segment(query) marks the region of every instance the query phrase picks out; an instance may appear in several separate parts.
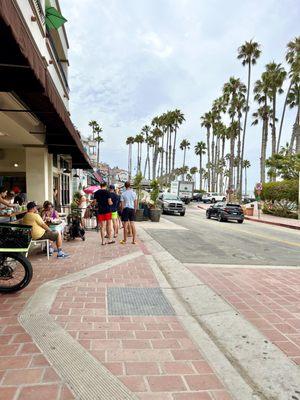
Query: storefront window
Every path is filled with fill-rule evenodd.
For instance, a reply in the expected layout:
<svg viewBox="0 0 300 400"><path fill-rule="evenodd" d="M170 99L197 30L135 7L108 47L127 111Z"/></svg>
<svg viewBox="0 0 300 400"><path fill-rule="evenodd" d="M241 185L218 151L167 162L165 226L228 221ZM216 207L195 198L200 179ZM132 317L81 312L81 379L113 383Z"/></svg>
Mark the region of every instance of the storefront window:
<svg viewBox="0 0 300 400"><path fill-rule="evenodd" d="M68 175L66 174L62 174L61 177L61 204L64 205L70 204L70 179Z"/></svg>

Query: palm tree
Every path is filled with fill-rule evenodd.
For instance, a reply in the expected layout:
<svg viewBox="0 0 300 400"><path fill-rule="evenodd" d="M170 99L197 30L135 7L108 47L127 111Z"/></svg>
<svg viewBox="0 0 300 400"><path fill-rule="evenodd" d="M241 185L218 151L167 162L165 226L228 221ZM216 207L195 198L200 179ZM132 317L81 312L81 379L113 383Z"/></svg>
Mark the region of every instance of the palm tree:
<svg viewBox="0 0 300 400"><path fill-rule="evenodd" d="M258 103L260 107L253 114L254 119L251 125L257 125L260 119L262 122L261 149L260 162L260 178L262 183L266 182L265 181L266 151L267 149L268 136L269 122L272 116L272 110L268 103L268 97L269 85L268 76L263 73L260 80L256 80L254 87L254 98Z"/></svg>
<svg viewBox="0 0 300 400"><path fill-rule="evenodd" d="M246 160L243 160L243 164L242 166L245 172L245 195L247 195L247 169L250 168L251 164L250 165L250 161Z"/></svg>
<svg viewBox="0 0 300 400"><path fill-rule="evenodd" d="M97 166L99 166L100 158L100 143L103 143L104 141L104 140L100 135L101 131L102 133L102 128L97 124L94 128L94 132L97 135L94 140L97 142Z"/></svg>
<svg viewBox="0 0 300 400"><path fill-rule="evenodd" d="M146 144L146 150L147 152L145 161L144 172L144 177L146 177L147 166L148 168L148 180L150 180L150 148L149 141L151 129L150 126L146 125L142 128L142 133L141 133L144 137L144 141Z"/></svg>
<svg viewBox="0 0 300 400"><path fill-rule="evenodd" d="M242 104L244 100L246 91L246 86L238 78L230 77L229 81L224 85L223 90L223 94L225 101L226 99L228 113L231 120L230 126L228 131L230 139L230 154L229 173L229 177L228 182L230 191L233 187L234 160L235 156L235 141L238 137L240 141L241 124L241 120Z"/></svg>
<svg viewBox="0 0 300 400"><path fill-rule="evenodd" d="M272 111L269 105L268 106L266 102L260 107L259 107L255 113L253 113L254 120L252 124L257 125L260 119L262 122L262 128L261 143L260 166L260 180L263 184L265 181L266 155L267 147L269 121L272 115Z"/></svg>
<svg viewBox="0 0 300 400"><path fill-rule="evenodd" d="M183 168L187 167L186 166L185 164L186 158L186 150L189 149L190 149L190 143L187 139L183 139L181 143L180 144L180 149L184 151L183 164ZM182 179L184 179L184 174L182 174Z"/></svg>
<svg viewBox="0 0 300 400"><path fill-rule="evenodd" d="M141 172L141 168L142 152L142 143L144 142L144 138L142 134L138 134L135 138L135 144L136 142L138 146L137 159L137 173Z"/></svg>
<svg viewBox="0 0 300 400"><path fill-rule="evenodd" d="M128 158L128 167L129 181L131 181L132 175L132 146L135 142L135 138L132 136L131 136L126 139L126 145L130 146L129 147Z"/></svg>
<svg viewBox="0 0 300 400"><path fill-rule="evenodd" d="M287 99L287 103L291 109L295 107L297 108L297 111L296 118L292 132L290 143L290 147L289 148L291 153L294 147L294 144L296 136L296 130L299 129L300 123L300 82L295 82L289 92L288 98Z"/></svg>
<svg viewBox="0 0 300 400"><path fill-rule="evenodd" d="M289 97L291 90L296 91L294 86L299 87L300 71L300 37L296 37L293 41L290 41L287 45L286 60L290 67L289 75L290 81L289 88L288 88L283 108L280 125L277 144L277 152L279 152L281 136L282 132L284 118L285 116L286 108L289 103ZM296 120L297 123L297 116L299 119L299 107L298 110ZM291 142L291 148L294 146ZM299 101L298 104L299 106Z"/></svg>
<svg viewBox="0 0 300 400"><path fill-rule="evenodd" d="M206 113L200 118L202 122L201 121L201 126L206 128L207 130L207 164L211 165L210 164L211 159L210 146L210 132L213 122L213 116L211 111L210 111ZM208 174L208 179L207 177L208 187L208 191L212 190L211 189L211 174L209 168L207 172Z"/></svg>
<svg viewBox="0 0 300 400"><path fill-rule="evenodd" d="M195 175L198 171L198 169L195 165L195 167L191 167L190 169L190 173L192 176L194 183L195 181Z"/></svg>
<svg viewBox="0 0 300 400"><path fill-rule="evenodd" d="M177 130L178 130L180 125L185 121L184 115L179 109L175 109L175 111L173 111L173 125L174 129L173 148L172 166L172 170L176 169L175 168L175 162L176 146L177 134Z"/></svg>
<svg viewBox="0 0 300 400"><path fill-rule="evenodd" d="M257 60L260 56L261 52L259 43L251 41L246 41L243 45L238 48L238 54L237 58L242 60L242 66L248 66L248 71L247 92L245 110L245 115L243 127L243 135L241 145L241 151L240 162L241 164L239 180L239 187L242 192L243 172L243 168L242 168L244 156L245 144L246 133L247 125L247 120L249 108L249 101L251 81L251 67L256 64Z"/></svg>
<svg viewBox="0 0 300 400"><path fill-rule="evenodd" d="M283 93L282 86L287 74L281 64L276 64L274 61L266 65L266 70L263 74L268 82L269 86L268 95L269 98L272 103L272 150L271 154L274 155L276 152L277 147L276 130L276 120L277 120L276 116L277 108L276 109L277 103L277 94Z"/></svg>
<svg viewBox="0 0 300 400"><path fill-rule="evenodd" d="M92 135L91 139L94 140L95 129L98 125L99 126L96 120L91 120L89 123L89 125L92 129Z"/></svg>
<svg viewBox="0 0 300 400"><path fill-rule="evenodd" d="M202 190L202 182L203 178L202 173L203 175L202 160L202 156L207 153L206 152L207 148L205 142L201 141L198 141L194 148L195 149L195 153L198 157L199 155L199 179L200 183L199 185L199 189Z"/></svg>

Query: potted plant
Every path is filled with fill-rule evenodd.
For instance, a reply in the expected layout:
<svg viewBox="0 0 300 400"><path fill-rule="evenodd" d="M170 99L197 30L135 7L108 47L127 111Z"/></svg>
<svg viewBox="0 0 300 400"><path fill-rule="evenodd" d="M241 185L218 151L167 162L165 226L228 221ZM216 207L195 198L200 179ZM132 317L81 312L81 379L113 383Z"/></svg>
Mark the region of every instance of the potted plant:
<svg viewBox="0 0 300 400"><path fill-rule="evenodd" d="M137 196L138 208L136 211L136 215L135 217L136 221L143 221L144 217L144 211L145 210L141 209L140 204L141 191L143 176L141 172L138 172L134 179L133 186L137 192Z"/></svg>
<svg viewBox="0 0 300 400"><path fill-rule="evenodd" d="M160 221L160 217L162 212L161 208L157 207L157 202L159 194L159 184L157 180L153 180L150 185L152 190L150 196L151 200L150 217L150 218L152 222L158 222Z"/></svg>

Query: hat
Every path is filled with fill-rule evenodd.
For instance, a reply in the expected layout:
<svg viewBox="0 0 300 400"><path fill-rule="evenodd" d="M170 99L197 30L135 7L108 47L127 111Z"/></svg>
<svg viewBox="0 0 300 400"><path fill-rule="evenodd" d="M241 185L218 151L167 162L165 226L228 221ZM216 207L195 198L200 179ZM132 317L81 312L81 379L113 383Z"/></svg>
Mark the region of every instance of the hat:
<svg viewBox="0 0 300 400"><path fill-rule="evenodd" d="M109 187L109 189L114 190L115 190L115 185L111 184Z"/></svg>
<svg viewBox="0 0 300 400"><path fill-rule="evenodd" d="M30 210L36 207L37 206L35 202L31 201L33 202L29 202L27 205L27 210Z"/></svg>

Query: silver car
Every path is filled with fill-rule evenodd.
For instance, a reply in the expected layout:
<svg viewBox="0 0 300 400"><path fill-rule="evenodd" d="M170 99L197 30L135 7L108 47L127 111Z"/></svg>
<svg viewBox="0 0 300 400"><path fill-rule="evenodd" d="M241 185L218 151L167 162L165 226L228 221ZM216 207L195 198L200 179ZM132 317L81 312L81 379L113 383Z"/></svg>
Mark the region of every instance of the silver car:
<svg viewBox="0 0 300 400"><path fill-rule="evenodd" d="M164 194L160 194L158 200L158 204L161 208L162 209L162 213L168 213L173 214L178 213L182 216L186 215L185 214L186 209L184 204L180 199L179 197L173 194L167 193L162 193Z"/></svg>

